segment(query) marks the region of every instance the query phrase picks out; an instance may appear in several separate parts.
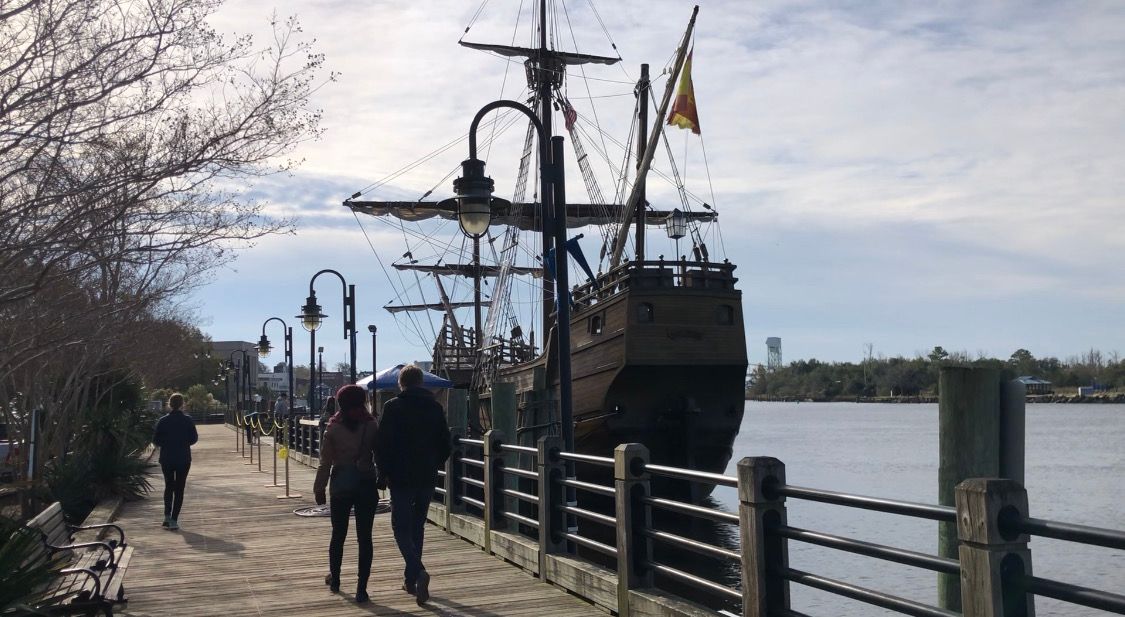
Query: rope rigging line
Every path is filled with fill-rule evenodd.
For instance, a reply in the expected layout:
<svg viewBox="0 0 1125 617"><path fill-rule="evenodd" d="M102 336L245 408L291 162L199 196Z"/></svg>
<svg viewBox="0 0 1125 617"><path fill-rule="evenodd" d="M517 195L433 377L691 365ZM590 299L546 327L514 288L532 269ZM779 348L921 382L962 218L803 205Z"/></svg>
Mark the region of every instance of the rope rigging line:
<svg viewBox="0 0 1125 617"><path fill-rule="evenodd" d="M400 290L395 284L395 282L388 272L365 227L359 218L357 213L353 211L353 215L375 257L392 289L396 294L396 300L401 300L405 294L405 289ZM419 325L415 322L414 324L415 328L413 333L417 334L419 341L424 343L424 336ZM397 315L392 315L401 334L405 332L404 331ZM413 316L408 313L407 317L413 320Z"/></svg>
<svg viewBox="0 0 1125 617"><path fill-rule="evenodd" d="M710 204L713 208L717 208L715 194L705 144L701 133L700 138L700 144L704 161L706 175L711 196L711 200ZM727 256L721 225L715 225L716 232L720 245L720 249L725 259Z"/></svg>
<svg viewBox="0 0 1125 617"><path fill-rule="evenodd" d="M468 33L479 17L483 12L485 7L488 3L489 0L482 0L481 4L471 18L469 24L465 28L463 33L459 41L463 40L465 35Z"/></svg>
<svg viewBox="0 0 1125 617"><path fill-rule="evenodd" d="M426 163L468 139L468 131L462 135L442 145L414 161L408 163L384 177L367 185L354 194L360 196L372 190L383 186ZM491 119L481 122L486 127L490 127L494 123L511 114L513 110L506 110Z"/></svg>

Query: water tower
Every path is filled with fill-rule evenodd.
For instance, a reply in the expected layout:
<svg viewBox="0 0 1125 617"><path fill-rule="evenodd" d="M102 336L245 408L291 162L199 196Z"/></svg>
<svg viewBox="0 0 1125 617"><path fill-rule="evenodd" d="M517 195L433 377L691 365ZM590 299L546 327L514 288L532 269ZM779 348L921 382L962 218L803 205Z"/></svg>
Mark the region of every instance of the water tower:
<svg viewBox="0 0 1125 617"><path fill-rule="evenodd" d="M780 337L770 337L766 339L767 351L768 351L767 360L767 369L773 371L782 367L782 358L781 341Z"/></svg>

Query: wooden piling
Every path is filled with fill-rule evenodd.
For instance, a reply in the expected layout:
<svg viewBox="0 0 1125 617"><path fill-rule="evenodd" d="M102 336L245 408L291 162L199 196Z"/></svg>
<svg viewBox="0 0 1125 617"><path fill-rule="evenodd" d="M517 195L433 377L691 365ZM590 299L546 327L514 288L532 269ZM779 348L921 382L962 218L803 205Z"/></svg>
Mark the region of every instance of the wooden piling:
<svg viewBox="0 0 1125 617"><path fill-rule="evenodd" d="M939 505L955 506L955 486L969 478L998 477L1000 473L1000 375L998 369L977 367L941 367L939 377L939 456L938 493ZM938 603L943 608L956 611L961 609L960 578L951 574L938 574ZM938 552L940 556L957 559L959 546L956 524L942 521L938 529Z"/></svg>

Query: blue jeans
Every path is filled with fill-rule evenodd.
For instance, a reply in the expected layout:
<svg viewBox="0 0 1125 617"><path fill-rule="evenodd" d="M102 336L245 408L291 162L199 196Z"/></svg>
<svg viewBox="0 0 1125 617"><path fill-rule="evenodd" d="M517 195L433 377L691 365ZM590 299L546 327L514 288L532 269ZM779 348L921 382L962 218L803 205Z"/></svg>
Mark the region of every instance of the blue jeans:
<svg viewBox="0 0 1125 617"><path fill-rule="evenodd" d="M392 529L396 543L405 562L404 579L407 584L414 584L420 572L425 570L421 560L427 511L434 492L434 487L400 487L390 486L392 517Z"/></svg>

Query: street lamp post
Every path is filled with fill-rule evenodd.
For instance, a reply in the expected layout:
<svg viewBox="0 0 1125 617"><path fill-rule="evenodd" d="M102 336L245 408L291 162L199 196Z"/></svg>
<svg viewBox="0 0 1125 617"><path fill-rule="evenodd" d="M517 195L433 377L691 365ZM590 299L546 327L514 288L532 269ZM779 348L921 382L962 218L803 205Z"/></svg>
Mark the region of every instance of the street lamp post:
<svg viewBox="0 0 1125 617"><path fill-rule="evenodd" d="M377 346L376 342L377 332L377 327L374 325L368 325L368 330L372 336L372 383L374 383L377 366L376 356Z"/></svg>
<svg viewBox="0 0 1125 617"><path fill-rule="evenodd" d="M553 222L556 305L557 361L559 376L559 395L561 430L564 450L574 452L572 406L569 287L566 242L566 209L563 158L563 137L549 137L542 121L526 105L510 100L497 100L482 107L473 118L469 133L469 158L462 163L463 176L454 182L458 215L463 232L470 237L484 235L493 205L509 204L506 200L492 197L494 182L484 175L484 162L477 159L477 141L476 134L479 124L487 113L500 108L511 108L524 114L530 119L538 134L541 166L541 198L545 215L550 212ZM573 476L573 467L568 463L568 476Z"/></svg>
<svg viewBox="0 0 1125 617"><path fill-rule="evenodd" d="M274 434L273 477L273 486L282 486L277 481L277 457L278 439L280 435L282 444L288 447L288 436L289 418L292 414L292 395L294 391L293 350L292 328L288 326L284 320L278 317L271 317L263 322L261 336L258 346L258 352L260 357L264 358L268 356L272 348L265 332L266 326L270 321L277 321L282 325L284 334L284 355L288 373L288 391L287 391L289 415L282 419L282 432ZM288 457L286 457L286 477L288 483ZM274 431L279 430L275 419Z"/></svg>
<svg viewBox="0 0 1125 617"><path fill-rule="evenodd" d="M241 418L245 422L245 407L249 392L249 360L248 355L244 349L236 349L231 351L228 357L228 364L234 365L237 372L235 382L236 403L235 412L237 418L242 411ZM234 354L241 354L241 362L236 365L234 363ZM251 441L252 429L246 428L247 441ZM245 448L242 449L243 453L245 453Z"/></svg>
<svg viewBox="0 0 1125 617"><path fill-rule="evenodd" d="M333 274L340 280L343 287L344 333L344 338L349 340L351 366L350 371L351 384L356 382L356 347L355 314L355 285L349 285L340 273L331 269L325 269L314 274L309 283L309 296L298 317L301 321L303 327L310 332L310 365L312 370L316 370L315 339L315 333L320 327L327 316L321 312L321 307L318 303L314 287L315 281L320 275L327 273ZM311 406L313 386L310 378L310 406Z"/></svg>
<svg viewBox="0 0 1125 617"><path fill-rule="evenodd" d="M318 361L316 366L317 370L317 400L320 401L323 394L323 372L324 367L323 362L323 354L324 348L322 346L317 348L318 357Z"/></svg>

